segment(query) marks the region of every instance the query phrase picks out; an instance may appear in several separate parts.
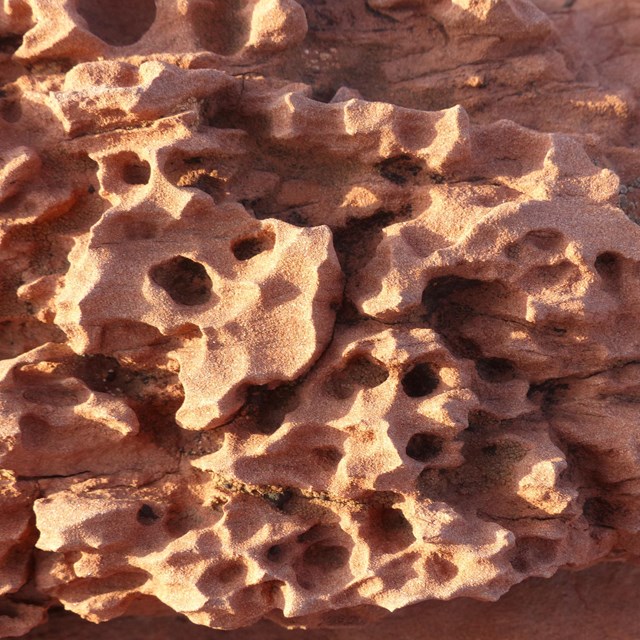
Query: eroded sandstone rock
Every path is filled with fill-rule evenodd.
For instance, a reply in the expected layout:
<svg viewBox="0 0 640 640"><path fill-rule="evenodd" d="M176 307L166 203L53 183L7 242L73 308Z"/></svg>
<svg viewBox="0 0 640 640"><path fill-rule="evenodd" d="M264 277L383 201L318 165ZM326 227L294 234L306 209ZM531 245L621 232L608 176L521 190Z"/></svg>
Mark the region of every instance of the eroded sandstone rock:
<svg viewBox="0 0 640 640"><path fill-rule="evenodd" d="M266 617L289 626L357 623L416 602L465 596L493 601L523 579L638 554L638 479L640 231L635 223L639 163L635 83L621 71L638 62L636 4L587 2L566 9L545 0L311 2L287 0L126 2L6 0L0 18L0 160L0 503L0 635L18 636L39 623L54 603L97 623L129 613L182 613L195 622L217 628L240 628Z"/></svg>

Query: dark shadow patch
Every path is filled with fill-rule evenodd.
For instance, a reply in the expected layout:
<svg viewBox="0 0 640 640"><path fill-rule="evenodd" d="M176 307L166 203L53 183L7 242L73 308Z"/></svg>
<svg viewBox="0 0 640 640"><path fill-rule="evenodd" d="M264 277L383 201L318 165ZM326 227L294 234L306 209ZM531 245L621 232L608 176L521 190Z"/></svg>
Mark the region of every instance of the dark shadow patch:
<svg viewBox="0 0 640 640"><path fill-rule="evenodd" d="M425 311L424 320L440 335L451 352L457 357L476 360L482 357L482 350L476 342L464 335L464 326L478 314L478 309L504 303L505 298L509 298L509 290L499 281L485 281L452 275L447 275L432 279L423 291L422 302Z"/></svg>
<svg viewBox="0 0 640 640"><path fill-rule="evenodd" d="M603 252L598 255L594 264L596 271L602 280L606 289L617 291L620 287L622 282L623 268L622 258L619 254L612 252Z"/></svg>
<svg viewBox="0 0 640 640"><path fill-rule="evenodd" d="M122 178L125 183L132 185L141 185L149 183L151 170L149 163L138 158L130 162L125 163L122 168Z"/></svg>
<svg viewBox="0 0 640 640"><path fill-rule="evenodd" d="M261 433L267 435L273 434L283 423L286 415L297 407L299 402L296 392L297 384L284 384L271 389L266 385L252 386L247 389L246 401L235 423L254 433Z"/></svg>
<svg viewBox="0 0 640 640"><path fill-rule="evenodd" d="M4 54L13 55L18 48L22 45L23 40L23 36L19 34L7 34L0 37L0 54Z"/></svg>
<svg viewBox="0 0 640 640"><path fill-rule="evenodd" d="M285 554L285 551L282 545L276 545L278 544L270 546L266 553L266 557L268 561L275 563L281 562L284 558Z"/></svg>
<svg viewBox="0 0 640 640"><path fill-rule="evenodd" d="M583 513L588 522L592 525L597 526L609 527L613 528L615 525L614 519L617 512L616 507L610 502L603 498L597 496L586 499L583 506Z"/></svg>
<svg viewBox="0 0 640 640"><path fill-rule="evenodd" d="M37 416L31 414L27 414L20 417L19 424L21 439L23 446L27 449L37 449L47 446L50 442L53 432L50 424Z"/></svg>
<svg viewBox="0 0 640 640"><path fill-rule="evenodd" d="M440 437L433 434L423 432L414 434L410 439L406 447L406 454L413 459L422 462L429 462L438 456L442 451L444 444L444 440Z"/></svg>
<svg viewBox="0 0 640 640"><path fill-rule="evenodd" d="M241 19L243 3L236 0L215 0L208 2L188 2L188 16L200 45L206 49L222 56L228 56L232 55L240 50L247 36L248 25Z"/></svg>
<svg viewBox="0 0 640 640"><path fill-rule="evenodd" d="M160 517L149 504L143 504L139 509L137 513L136 518L139 523L144 526L150 526L156 523L156 521L160 519Z"/></svg>
<svg viewBox="0 0 640 640"><path fill-rule="evenodd" d="M380 175L387 180L397 185L404 186L411 178L415 178L422 171L423 167L419 160L407 154L403 154L388 158L375 165Z"/></svg>
<svg viewBox="0 0 640 640"><path fill-rule="evenodd" d="M480 378L488 382L495 383L505 383L514 380L517 376L517 371L513 362L507 359L499 358L481 358L476 361L476 370Z"/></svg>
<svg viewBox="0 0 640 640"><path fill-rule="evenodd" d="M346 565L349 561L350 553L346 547L319 542L311 545L306 549L303 555L303 561L306 566L314 568L326 573L337 571Z"/></svg>
<svg viewBox="0 0 640 640"><path fill-rule="evenodd" d="M408 547L416 541L411 524L400 510L391 507L375 506L368 510L365 528L365 537L377 551L385 553L397 553Z"/></svg>
<svg viewBox="0 0 640 640"><path fill-rule="evenodd" d="M102 0L78 0L76 8L81 17L85 20L91 33L106 43L113 46L125 46L134 44L140 40L153 24L156 18L156 5L155 0L110 0L106 2Z"/></svg>
<svg viewBox="0 0 640 640"><path fill-rule="evenodd" d="M539 537L528 536L524 536L516 539L515 552L515 556L510 562L513 568L519 572L528 574L534 569L539 569L553 562L556 557L559 544L557 541Z"/></svg>
<svg viewBox="0 0 640 640"><path fill-rule="evenodd" d="M333 231L334 248L337 254L341 266L346 275L349 276L363 268L375 254L375 250L382 239L382 229L390 225L396 220L396 216L393 212L381 209L370 216L365 218L352 218L347 221L346 225Z"/></svg>
<svg viewBox="0 0 640 640"><path fill-rule="evenodd" d="M458 567L449 559L443 555L438 553L433 553L427 557L425 561L427 572L431 579L438 583L445 583L454 579L457 575L459 571Z"/></svg>
<svg viewBox="0 0 640 640"><path fill-rule="evenodd" d="M404 374L401 380L402 387L405 394L410 397L415 398L428 396L436 390L440 382L439 378L432 365L425 363L417 363L408 372Z"/></svg>
<svg viewBox="0 0 640 640"><path fill-rule="evenodd" d="M261 495L267 502L280 511L284 510L288 502L292 499L294 494L291 490L286 489L279 491L270 491Z"/></svg>
<svg viewBox="0 0 640 640"><path fill-rule="evenodd" d="M272 250L275 245L275 235L270 229L266 229L255 235L241 239L234 242L231 247L234 257L240 261L247 261L264 252Z"/></svg>
<svg viewBox="0 0 640 640"><path fill-rule="evenodd" d="M346 399L353 395L358 387L369 389L374 388L382 384L387 380L389 375L387 369L381 363L361 354L356 354L348 358L343 368L332 373L325 382L325 389L328 394L337 399Z"/></svg>
<svg viewBox="0 0 640 640"><path fill-rule="evenodd" d="M150 278L168 293L171 298L177 303L189 306L201 305L210 301L212 296L212 282L203 265L183 256L177 256L150 268Z"/></svg>
<svg viewBox="0 0 640 640"><path fill-rule="evenodd" d="M9 123L14 123L19 121L22 116L22 109L18 99L2 99L0 102L0 115L2 119Z"/></svg>

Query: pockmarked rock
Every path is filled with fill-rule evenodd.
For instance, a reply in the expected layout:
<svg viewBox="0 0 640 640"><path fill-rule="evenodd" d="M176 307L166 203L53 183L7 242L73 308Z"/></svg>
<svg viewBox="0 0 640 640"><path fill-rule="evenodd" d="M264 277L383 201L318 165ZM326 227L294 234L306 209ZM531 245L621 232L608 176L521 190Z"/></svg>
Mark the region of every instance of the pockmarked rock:
<svg viewBox="0 0 640 640"><path fill-rule="evenodd" d="M523 580L612 560L633 560L640 552L640 341L637 318L640 301L640 140L637 129L638 7L631 0L611 6L592 0L564 8L550 0L312 2L305 0L179 1L7 0L0 12L0 635L16 638L42 623L49 608L59 605L91 621L178 613L214 629L242 628L265 618L290 627L358 625L409 604L462 597L494 601Z"/></svg>

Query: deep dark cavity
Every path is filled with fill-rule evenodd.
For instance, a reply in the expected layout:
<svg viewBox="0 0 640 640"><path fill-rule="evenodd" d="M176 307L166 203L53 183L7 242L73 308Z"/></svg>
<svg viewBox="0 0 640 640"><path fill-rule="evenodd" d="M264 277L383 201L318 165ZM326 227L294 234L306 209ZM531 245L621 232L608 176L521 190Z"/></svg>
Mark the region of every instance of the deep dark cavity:
<svg viewBox="0 0 640 640"><path fill-rule="evenodd" d="M368 263L375 253L376 248L382 239L382 229L395 222L397 218L404 217L410 213L410 206L398 215L390 211L381 209L370 216L365 218L352 218L347 221L346 225L333 231L333 237L334 247L343 270L348 277L361 269Z"/></svg>
<svg viewBox="0 0 640 640"><path fill-rule="evenodd" d="M422 462L429 462L438 456L442 450L444 445L444 441L441 437L428 433L423 432L412 435L406 447L406 454L413 459Z"/></svg>
<svg viewBox="0 0 640 640"><path fill-rule="evenodd" d="M0 53L5 54L12 55L22 44L23 40L23 36L18 34L8 34L0 37Z"/></svg>
<svg viewBox="0 0 640 640"><path fill-rule="evenodd" d="M160 448L172 452L179 446L180 430L175 421L175 413L182 402L183 398L176 374L160 368L144 369L137 369L121 364L117 359L101 354L93 354L79 357L72 374L83 382L92 391L127 397L127 404L134 410L139 422L139 438L146 438ZM169 392L173 387L178 393Z"/></svg>
<svg viewBox="0 0 640 640"><path fill-rule="evenodd" d="M303 561L306 566L315 568L324 572L333 572L338 570L345 566L348 562L350 554L348 549L339 545L332 545L321 542L310 545L303 554Z"/></svg>
<svg viewBox="0 0 640 640"><path fill-rule="evenodd" d="M248 387L246 403L235 422L254 433L261 433L267 435L271 435L283 424L286 414L295 409L298 405L299 401L297 397L295 384L284 384L271 389L266 385Z"/></svg>
<svg viewBox="0 0 640 640"><path fill-rule="evenodd" d="M267 560L271 562L279 562L283 559L284 555L284 550L282 546L277 544L271 546L266 553Z"/></svg>
<svg viewBox="0 0 640 640"><path fill-rule="evenodd" d="M374 388L385 382L389 375L387 370L382 363L362 354L356 354L348 358L343 368L331 374L325 384L325 389L329 395L339 399L346 399L352 396L358 388Z"/></svg>
<svg viewBox="0 0 640 640"><path fill-rule="evenodd" d="M510 484L513 480L515 465L527 455L528 450L524 444L505 435L499 438L494 437L489 439L485 426L477 425L474 429L464 431L462 435L464 442L462 450L464 462L461 466L451 469L434 469L427 466L421 473L417 482L417 487L421 494L429 499L460 502L469 501L475 508L480 506L485 499L490 500L484 507L488 512L495 508L494 502L501 500L501 495L510 495ZM498 432L505 426L497 423ZM511 508L507 500L503 508Z"/></svg>
<svg viewBox="0 0 640 640"><path fill-rule="evenodd" d="M475 342L463 336L461 331L464 324L473 317L473 307L465 298L469 294L479 291L485 286L485 282L478 280L471 280L456 276L443 276L434 279L429 282L423 293L422 302L426 312L425 318L430 326L438 332L454 355L467 358L477 358L481 356L481 350Z"/></svg>
<svg viewBox="0 0 640 640"><path fill-rule="evenodd" d="M365 316L361 315L356 306L348 298L344 297L340 304L336 306L336 324L343 324L349 326L354 326L366 319Z"/></svg>
<svg viewBox="0 0 640 640"><path fill-rule="evenodd" d="M262 253L273 249L275 242L275 235L271 230L267 229L260 232L259 234L238 240L232 244L232 251L236 259L240 261L246 261Z"/></svg>
<svg viewBox="0 0 640 640"><path fill-rule="evenodd" d="M220 158L208 156L199 156L183 157L177 156L165 165L164 171L167 176L176 186L196 188L211 197L215 203L221 202L227 195L227 176L220 175Z"/></svg>
<svg viewBox="0 0 640 640"><path fill-rule="evenodd" d="M397 185L404 186L410 178L415 177L421 172L423 168L421 162L407 154L402 154L384 160L377 164L376 168L381 176L387 180Z"/></svg>
<svg viewBox="0 0 640 640"><path fill-rule="evenodd" d="M480 378L488 382L495 383L504 383L513 380L517 377L517 372L514 363L507 359L497 358L481 358L476 361L476 370Z"/></svg>
<svg viewBox="0 0 640 640"><path fill-rule="evenodd" d="M106 2L102 0L77 0L77 11L86 22L89 29L93 34L108 44L114 46L124 46L133 44L140 40L152 25L156 18L156 5L155 0L110 0Z"/></svg>
<svg viewBox="0 0 640 640"><path fill-rule="evenodd" d="M448 275L432 279L423 292L422 303L425 310L425 320L442 338L451 352L457 357L477 360L483 357L482 350L476 342L464 335L465 324L478 314L478 310L491 305L491 301L503 301L509 294L508 289L498 281L485 281L465 278L458 276Z"/></svg>
<svg viewBox="0 0 640 640"><path fill-rule="evenodd" d="M185 184L185 186L191 186L200 190L208 195L217 203L224 199L226 192L226 185L225 181L221 179L206 173L200 173L192 184Z"/></svg>
<svg viewBox="0 0 640 640"><path fill-rule="evenodd" d="M622 263L621 256L613 252L603 252L597 256L594 266L599 276L608 284L618 284L622 276Z"/></svg>
<svg viewBox="0 0 640 640"><path fill-rule="evenodd" d="M476 279L468 279L463 277L452 275L447 275L432 279L428 284L423 293L422 299L422 303L428 315L435 314L445 303L449 303L462 294L469 291L476 290L485 285L484 281Z"/></svg>
<svg viewBox="0 0 640 640"><path fill-rule="evenodd" d="M150 526L154 524L160 517L154 510L151 506L147 504L143 504L139 509L136 516L137 520L141 525L146 526Z"/></svg>
<svg viewBox="0 0 640 640"><path fill-rule="evenodd" d="M401 380L401 384L404 391L407 396L415 398L428 396L436 390L439 384L439 378L432 365L425 363L418 363L411 368L408 372L404 374Z"/></svg>
<svg viewBox="0 0 640 640"><path fill-rule="evenodd" d="M148 184L150 177L150 166L148 162L139 159L136 161L128 162L123 165L122 172L122 177L124 182L131 185L139 185Z"/></svg>
<svg viewBox="0 0 640 640"><path fill-rule="evenodd" d="M585 500L583 507L583 513L588 522L592 525L596 526L609 527L614 528L615 524L615 517L618 510L612 503L601 497L592 497Z"/></svg>
<svg viewBox="0 0 640 640"><path fill-rule="evenodd" d="M264 493L263 497L267 502L280 511L284 510L288 502L292 499L294 494L290 489L285 489L281 491L272 491Z"/></svg>
<svg viewBox="0 0 640 640"><path fill-rule="evenodd" d="M85 383L87 387L93 391L105 393L113 393L122 392L134 378L134 372L126 367L122 366L117 359L101 354L83 355L77 368L76 375Z"/></svg>
<svg viewBox="0 0 640 640"><path fill-rule="evenodd" d="M312 99L319 102L325 103L330 103L336 92L335 87L331 84L317 84L313 86L312 93Z"/></svg>
<svg viewBox="0 0 640 640"><path fill-rule="evenodd" d="M372 546L386 553L396 553L410 546L415 540L412 527L400 509L389 507L374 506L367 512L367 537L371 540Z"/></svg>
<svg viewBox="0 0 640 640"><path fill-rule="evenodd" d="M529 387L527 394L527 398L541 407L543 413L546 413L566 395L570 388L570 383L552 379L537 383L532 383Z"/></svg>
<svg viewBox="0 0 640 640"><path fill-rule="evenodd" d="M183 256L177 256L151 268L150 273L151 279L166 291L173 300L179 304L190 306L205 304L212 298L212 282L203 265Z"/></svg>

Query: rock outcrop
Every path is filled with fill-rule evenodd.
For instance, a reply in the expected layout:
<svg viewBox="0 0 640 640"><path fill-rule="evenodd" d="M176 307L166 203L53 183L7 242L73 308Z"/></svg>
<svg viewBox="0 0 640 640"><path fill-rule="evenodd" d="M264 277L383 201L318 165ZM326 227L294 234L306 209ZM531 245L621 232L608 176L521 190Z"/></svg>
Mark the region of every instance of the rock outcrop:
<svg viewBox="0 0 640 640"><path fill-rule="evenodd" d="M228 630L267 618L290 627L357 624L413 603L459 597L495 600L523 579L640 554L640 341L637 318L640 306L640 164L638 119L640 6L634 2L495 0L329 0L117 0L5 0L0 17L0 610L0 637L17 637L42 622L49 607L59 604L95 623L128 614L182 613L195 623Z"/></svg>

